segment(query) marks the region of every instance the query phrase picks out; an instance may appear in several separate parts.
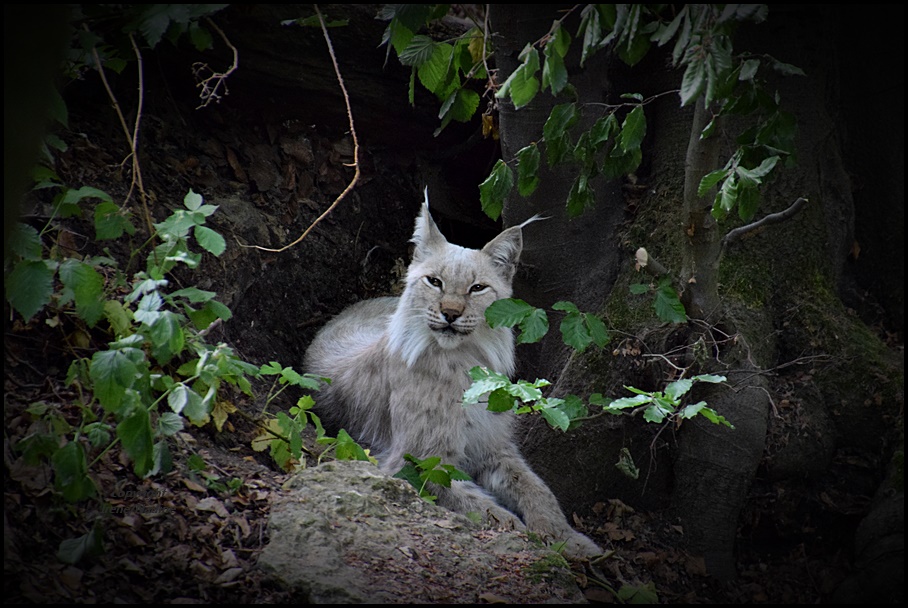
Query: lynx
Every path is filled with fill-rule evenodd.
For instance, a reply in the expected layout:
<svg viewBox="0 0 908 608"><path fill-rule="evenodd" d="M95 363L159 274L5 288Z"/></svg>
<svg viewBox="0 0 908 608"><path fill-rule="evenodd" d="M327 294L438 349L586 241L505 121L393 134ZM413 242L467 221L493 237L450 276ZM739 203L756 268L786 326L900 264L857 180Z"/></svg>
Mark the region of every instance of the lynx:
<svg viewBox="0 0 908 608"><path fill-rule="evenodd" d="M513 436L514 414L491 413L479 405L463 407L462 394L471 383L467 371L477 365L510 375L514 370L514 338L511 329L489 327L483 313L494 301L512 296L512 280L522 248L522 227L530 221L504 231L478 251L448 243L430 216L427 198L417 219L412 240L415 248L402 295L366 300L350 306L321 329L305 354L307 371L333 379L320 393L318 400L321 416L370 446L383 471L393 474L402 468L407 453L421 459L434 456L468 474L473 481L454 481L450 488L433 486L439 504L460 513L479 513L487 524L530 530L548 540L565 542L566 554L576 557L594 556L603 552L594 542L570 527L554 495L521 456Z"/></svg>

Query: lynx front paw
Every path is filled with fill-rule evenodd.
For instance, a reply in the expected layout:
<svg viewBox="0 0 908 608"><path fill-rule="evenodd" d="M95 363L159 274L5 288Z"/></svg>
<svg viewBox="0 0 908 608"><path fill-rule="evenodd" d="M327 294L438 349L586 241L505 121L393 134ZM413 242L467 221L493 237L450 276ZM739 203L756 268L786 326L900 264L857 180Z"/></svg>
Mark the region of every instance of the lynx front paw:
<svg viewBox="0 0 908 608"><path fill-rule="evenodd" d="M524 530L526 527L522 521L515 515L509 511L496 505L490 505L481 515L483 525L489 528L511 530Z"/></svg>
<svg viewBox="0 0 908 608"><path fill-rule="evenodd" d="M604 552L596 543L586 536L578 532L572 531L571 535L565 540L564 554L569 557L578 558L590 558L598 555L602 555Z"/></svg>

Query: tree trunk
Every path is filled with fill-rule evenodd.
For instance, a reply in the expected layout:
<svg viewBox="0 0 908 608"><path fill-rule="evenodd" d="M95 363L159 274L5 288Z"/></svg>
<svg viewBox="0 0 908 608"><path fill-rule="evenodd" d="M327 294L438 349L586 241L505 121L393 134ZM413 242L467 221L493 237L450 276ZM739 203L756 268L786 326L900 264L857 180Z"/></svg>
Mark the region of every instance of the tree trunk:
<svg viewBox="0 0 908 608"><path fill-rule="evenodd" d="M734 576L733 550L742 507L746 504L755 473L772 470L780 460L764 460L764 455L801 451L800 471L824 470L831 462L835 447L856 439L847 429L879 427L869 419L858 422L849 404L864 399L844 382L845 377L866 377L845 362L866 358L861 324L848 319L834 290L847 283L846 258L853 239L854 201L842 154L837 40L840 14L807 9L773 9L766 24L742 28L735 49L768 54L806 70L807 79L771 77L786 109L795 113L799 128L797 164L786 168L766 190L758 218L787 208L800 196L811 201L798 216L750 235L722 252L722 236L740 224L735 217L718 224L709 214L712 199L695 197L700 177L725 162L723 146L738 134L729 129L704 145L698 135L708 117L702 106L693 111L679 107L677 98L663 97L645 106L648 127L643 163L636 176L646 193L626 227L618 227L626 204L615 185L599 184L596 208L571 223L562 207L574 176L569 170L544 171L539 191L526 202L514 194L505 205L505 220L513 224L540 210L553 218L530 226L527 236L529 273L516 285L516 295L540 307L565 298L587 310L605 312L607 325L620 332L608 351L569 355L554 330L537 350L522 348L523 374L555 380L553 395L603 393L612 397L626 396L623 385L660 391L674 370L658 358L685 348L685 367L706 353L691 373L725 373L730 385L705 387L691 397L704 400L735 425L734 431L699 420L685 420L673 442L639 421L597 420L566 435L554 433L537 422L526 442L528 457L568 508L582 509L614 496L638 506L655 507L667 496L692 548L706 557L711 572L724 578ZM645 96L677 88L681 74L666 69L667 61L649 58L628 72L600 58L570 72L581 101L604 101L623 92L642 92ZM698 321L683 329L662 327L642 317L650 303L628 295L627 284L641 281L629 265L632 251L642 245L679 278L688 315ZM796 396L803 409L824 413L801 421L825 446L818 461L807 442L790 439L792 420L773 406L783 385L760 371L799 362L806 353L836 360L829 368L816 368L817 386L805 386ZM516 68L518 51L545 34L559 7L492 6L493 24L502 35L494 40L500 83ZM554 101L546 91L521 111L501 103L501 135L504 160L538 137ZM628 448L644 474L631 482L612 466L621 447ZM874 389L886 394L897 394L896 386L884 381ZM839 430L833 439L824 420L835 420ZM775 433L771 446L766 441L770 421ZM582 470L583 484L572 476Z"/></svg>

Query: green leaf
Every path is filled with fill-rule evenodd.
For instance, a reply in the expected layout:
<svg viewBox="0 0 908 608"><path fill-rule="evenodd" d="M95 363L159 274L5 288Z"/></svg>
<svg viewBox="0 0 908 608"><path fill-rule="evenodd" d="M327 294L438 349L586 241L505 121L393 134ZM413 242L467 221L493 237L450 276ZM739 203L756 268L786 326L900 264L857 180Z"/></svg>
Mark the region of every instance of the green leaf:
<svg viewBox="0 0 908 608"><path fill-rule="evenodd" d="M646 293L650 291L650 286L645 284L630 284L629 289L630 293L636 295L640 295Z"/></svg>
<svg viewBox="0 0 908 608"><path fill-rule="evenodd" d="M382 5L376 18L383 20L393 20L413 31L417 31L421 27L427 23L429 19L433 17L433 13L434 5L418 4L387 4Z"/></svg>
<svg viewBox="0 0 908 608"><path fill-rule="evenodd" d="M745 221L751 220L755 215L761 200L759 190L755 187L739 188L737 201L738 207L738 214L741 219Z"/></svg>
<svg viewBox="0 0 908 608"><path fill-rule="evenodd" d="M177 209L166 219L163 222L155 223L154 227L161 237L166 242L161 245L170 246L174 245L167 242L169 237L174 241L185 238L188 234L190 229L194 227L197 223L190 212L181 209ZM168 250L164 249L165 255Z"/></svg>
<svg viewBox="0 0 908 608"><path fill-rule="evenodd" d="M550 53L549 49L551 45L547 45L545 52L545 59L543 63L542 76L542 90L549 88L553 95L557 95L564 89L568 82L568 75L563 56L556 53Z"/></svg>
<svg viewBox="0 0 908 608"><path fill-rule="evenodd" d="M220 256L226 249L226 244L224 239L220 234L213 230L204 226L196 225L194 231L194 235L200 246L216 256Z"/></svg>
<svg viewBox="0 0 908 608"><path fill-rule="evenodd" d="M190 302L195 303L207 302L216 296L215 292L198 289L197 287L188 287L173 292L169 295L174 298L180 297L187 298Z"/></svg>
<svg viewBox="0 0 908 608"><path fill-rule="evenodd" d="M458 83L454 82L456 74L453 69L452 58L454 47L448 44L436 44L430 59L417 68L417 74L422 84L440 99L445 99Z"/></svg>
<svg viewBox="0 0 908 608"><path fill-rule="evenodd" d="M106 411L115 413L120 410L126 389L132 386L136 379L138 368L129 355L131 349L122 349L96 352L93 356L90 371L94 392L99 401Z"/></svg>
<svg viewBox="0 0 908 608"><path fill-rule="evenodd" d="M402 65L418 67L426 63L431 59L437 45L430 37L422 35L415 35L410 40L405 49L397 55Z"/></svg>
<svg viewBox="0 0 908 608"><path fill-rule="evenodd" d="M594 343L601 348L605 347L610 341L610 336L602 320L596 315L589 313L584 313L584 320L590 335Z"/></svg>
<svg viewBox="0 0 908 608"><path fill-rule="evenodd" d="M653 306L655 310L657 317L664 322L679 323L683 323L687 322L687 317L685 309L679 298L677 293L669 282L663 281L657 288L655 292L655 298Z"/></svg>
<svg viewBox="0 0 908 608"><path fill-rule="evenodd" d="M693 379L681 379L671 383L666 386L664 393L669 397L676 402L680 401L681 397L685 395L693 386Z"/></svg>
<svg viewBox="0 0 908 608"><path fill-rule="evenodd" d="M393 475L394 478L403 479L409 483L418 490L422 487L422 480L420 476L420 472L414 464L407 462L400 470Z"/></svg>
<svg viewBox="0 0 908 608"><path fill-rule="evenodd" d="M57 553L57 557L61 562L73 565L81 561L83 558L99 556L104 553L103 542L103 532L100 524L96 522L90 531L83 535L73 539L66 539L60 542Z"/></svg>
<svg viewBox="0 0 908 608"><path fill-rule="evenodd" d="M545 420L553 427L563 431L567 431L571 421L568 415L564 412L555 408L543 408L538 410Z"/></svg>
<svg viewBox="0 0 908 608"><path fill-rule="evenodd" d="M549 167L553 166L564 159L570 147L568 131L579 119L579 113L574 103L556 105L552 110L543 127L543 133L545 141Z"/></svg>
<svg viewBox="0 0 908 608"><path fill-rule="evenodd" d="M163 304L163 300L157 292L150 292L143 296L138 305L133 317L137 322L146 324L151 327L163 314L160 309Z"/></svg>
<svg viewBox="0 0 908 608"><path fill-rule="evenodd" d="M490 392L486 410L494 412L504 412L512 410L514 408L515 402L514 396L510 395L506 388L500 388Z"/></svg>
<svg viewBox="0 0 908 608"><path fill-rule="evenodd" d="M491 219L496 220L500 217L505 199L513 187L514 180L512 171L503 160L499 159L496 163L489 177L479 186L482 209Z"/></svg>
<svg viewBox="0 0 908 608"><path fill-rule="evenodd" d="M793 75L806 76L802 69L796 66L782 62L770 57L769 59L770 67L781 74L787 76Z"/></svg>
<svg viewBox="0 0 908 608"><path fill-rule="evenodd" d="M683 107L696 100L698 96L702 93L706 85L706 69L703 60L696 56L688 65L682 79L682 84L680 92L681 106Z"/></svg>
<svg viewBox="0 0 908 608"><path fill-rule="evenodd" d="M198 329L205 329L218 318L226 321L230 319L232 314L228 308L221 303L214 300L209 300L202 309L198 310L191 309L188 305L184 306L187 315Z"/></svg>
<svg viewBox="0 0 908 608"><path fill-rule="evenodd" d="M205 397L200 396L196 390L188 389L185 393L186 401L183 406L182 413L193 425L201 427L208 423L210 419L210 414L212 407L211 399L214 395L213 387L209 387ZM196 383L197 388L201 383Z"/></svg>
<svg viewBox="0 0 908 608"><path fill-rule="evenodd" d="M164 436L173 436L184 428L183 418L176 413L172 412L163 412L158 419L158 432Z"/></svg>
<svg viewBox="0 0 908 608"><path fill-rule="evenodd" d="M531 315L536 308L517 298L507 298L502 300L497 300L488 306L485 313L486 320L491 328L500 327L513 327Z"/></svg>
<svg viewBox="0 0 908 608"><path fill-rule="evenodd" d="M659 604L659 599L654 582L638 585L623 584L619 590L618 594L619 602L630 604Z"/></svg>
<svg viewBox="0 0 908 608"><path fill-rule="evenodd" d="M451 487L451 479L449 474L443 470L433 469L423 473L421 477L424 477L426 481L446 487Z"/></svg>
<svg viewBox="0 0 908 608"><path fill-rule="evenodd" d="M660 23L659 27L651 37L651 41L655 42L659 46L663 46L669 42L676 34L683 19L687 18L687 7L685 6L674 18L668 25Z"/></svg>
<svg viewBox="0 0 908 608"><path fill-rule="evenodd" d="M656 404L655 404L648 407L644 410L643 417L647 422L658 423L662 423L666 416L672 413L672 412Z"/></svg>
<svg viewBox="0 0 908 608"><path fill-rule="evenodd" d="M152 351L155 358L160 364L166 364L175 356L182 352L185 342L185 336L183 332L180 316L170 311L165 311L150 327L149 336L152 342Z"/></svg>
<svg viewBox="0 0 908 608"><path fill-rule="evenodd" d="M568 198L566 202L566 209L569 217L574 218L579 216L587 209L594 205L594 190L589 186L588 175L580 173L575 180L569 192Z"/></svg>
<svg viewBox="0 0 908 608"><path fill-rule="evenodd" d="M616 411L625 409L634 408L653 401L653 397L648 394L640 394L633 397L627 397L614 400L607 405L602 407L603 409Z"/></svg>
<svg viewBox="0 0 908 608"><path fill-rule="evenodd" d="M646 118L642 106L637 106L626 117L622 125L622 129L619 140L622 149L626 152L639 149L646 132Z"/></svg>
<svg viewBox="0 0 908 608"><path fill-rule="evenodd" d="M619 57L629 66L633 66L643 59L651 46L648 38L644 35L635 35L629 41L628 46L621 46L618 50Z"/></svg>
<svg viewBox="0 0 908 608"><path fill-rule="evenodd" d="M26 224L16 222L8 235L8 239L7 243L11 252L20 257L29 260L40 260L42 251L42 243L38 231L34 228Z"/></svg>
<svg viewBox="0 0 908 608"><path fill-rule="evenodd" d="M153 445L154 445L153 431L148 410L139 405L132 408L131 412L117 425L116 433L128 455L133 459L136 476L144 477L152 470L154 463Z"/></svg>
<svg viewBox="0 0 908 608"><path fill-rule="evenodd" d="M469 89L459 88L449 96L441 108L439 113L439 117L445 125L453 119L462 122L469 122L479 105L480 97L476 92Z"/></svg>
<svg viewBox="0 0 908 608"><path fill-rule="evenodd" d="M596 6L591 4L584 7L581 13L581 23L578 31L578 35L583 31L583 38L581 60L580 64L583 68L584 62L599 49L600 42L602 39L602 27L600 21L600 15Z"/></svg>
<svg viewBox="0 0 908 608"><path fill-rule="evenodd" d="M539 68L539 60L538 51L528 43L521 53L523 62L509 77L502 85L496 94L497 98L502 99L510 96L516 109L520 109L529 103L535 97L541 85L535 75Z"/></svg>
<svg viewBox="0 0 908 608"><path fill-rule="evenodd" d="M338 432L337 441L335 445L335 454L338 460L356 460L369 461L370 459L361 446L355 442L351 436L343 429Z"/></svg>
<svg viewBox="0 0 908 608"><path fill-rule="evenodd" d="M124 232L131 235L135 233L135 228L127 217L126 212L110 201L104 201L97 205L94 212L94 222L96 234L96 238L99 240L120 238Z"/></svg>
<svg viewBox="0 0 908 608"><path fill-rule="evenodd" d="M567 301L559 301L552 305L552 309L569 313L573 313L580 314L580 310L578 309L576 305L571 302Z"/></svg>
<svg viewBox="0 0 908 608"><path fill-rule="evenodd" d="M99 448L110 443L110 432L111 428L108 424L100 422L87 424L84 429L85 434L93 448Z"/></svg>
<svg viewBox="0 0 908 608"><path fill-rule="evenodd" d="M708 374L693 376L691 380L710 383L717 383L726 382L726 376Z"/></svg>
<svg viewBox="0 0 908 608"><path fill-rule="evenodd" d="M54 486L68 502L77 502L95 495L97 490L94 483L88 475L87 463L84 450L81 444L71 441L57 450L52 457L51 462L54 472Z"/></svg>
<svg viewBox="0 0 908 608"><path fill-rule="evenodd" d="M540 162L540 153L537 145L534 143L523 148L517 152L516 157L518 161L517 171L518 177L518 192L524 197L530 196L536 189L540 181L538 174Z"/></svg>
<svg viewBox="0 0 908 608"><path fill-rule="evenodd" d="M698 187L698 196L703 197L717 184L729 174L728 170L723 168L709 173L702 178Z"/></svg>
<svg viewBox="0 0 908 608"><path fill-rule="evenodd" d="M103 278L92 266L71 258L61 263L59 271L60 278L64 286L73 291L76 307L76 312L86 323L90 327L94 327L104 314L105 302L103 290L104 284Z"/></svg>
<svg viewBox="0 0 908 608"><path fill-rule="evenodd" d="M54 271L50 265L44 261L38 260L23 260L16 264L11 273L6 277L5 284L6 297L11 306L27 321L28 321L49 302L53 293L53 281Z"/></svg>
<svg viewBox="0 0 908 608"><path fill-rule="evenodd" d="M735 206L738 196L738 184L736 175L732 175L725 181L717 194L713 207L713 215L715 216L717 212L723 217Z"/></svg>
<svg viewBox="0 0 908 608"><path fill-rule="evenodd" d="M524 380L521 380L516 383L510 384L510 386L505 387L506 392L512 396L517 398L525 403L535 401L542 398L542 393L539 387L535 384Z"/></svg>
<svg viewBox="0 0 908 608"><path fill-rule="evenodd" d="M516 343L533 343L537 342L545 335L548 330L548 319L544 310L536 308L520 322L519 327L521 332L517 337Z"/></svg>
<svg viewBox="0 0 908 608"><path fill-rule="evenodd" d="M581 314L579 313L570 313L564 317L560 325L560 329L564 343L581 353L585 351L592 341L592 339L583 321Z"/></svg>
<svg viewBox="0 0 908 608"><path fill-rule="evenodd" d="M760 64L759 59L748 59L743 62L741 68L738 78L741 81L752 81L754 78L759 68Z"/></svg>
<svg viewBox="0 0 908 608"><path fill-rule="evenodd" d="M715 412L712 408L706 407L698 408L698 413L706 418L714 424L721 424L734 430L734 425L730 423L727 419Z"/></svg>
<svg viewBox="0 0 908 608"><path fill-rule="evenodd" d="M60 205L68 205L77 204L87 198L97 198L104 202L112 203L112 197L102 190L88 186L77 189L68 189L65 194Z"/></svg>
<svg viewBox="0 0 908 608"><path fill-rule="evenodd" d="M510 380L505 376L499 373L480 367L475 367L470 370L470 375L474 382L463 394L462 403L468 405L478 403L482 396L486 394L511 385Z"/></svg>

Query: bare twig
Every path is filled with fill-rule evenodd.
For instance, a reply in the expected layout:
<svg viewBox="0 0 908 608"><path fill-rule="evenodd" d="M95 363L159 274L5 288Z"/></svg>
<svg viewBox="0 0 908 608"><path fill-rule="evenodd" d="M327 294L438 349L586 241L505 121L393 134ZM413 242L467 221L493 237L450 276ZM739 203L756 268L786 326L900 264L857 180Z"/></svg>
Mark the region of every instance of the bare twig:
<svg viewBox="0 0 908 608"><path fill-rule="evenodd" d="M790 218L800 211L804 204L808 202L807 198L800 197L786 209L780 212L768 215L759 220L730 231L723 239L721 243L723 250L729 245L740 239L747 234L764 226L784 221Z"/></svg>
<svg viewBox="0 0 908 608"><path fill-rule="evenodd" d="M120 122L130 149L130 154L123 160L124 164L130 157L132 161L132 180L129 191L123 203L127 204L136 185L139 190L149 233L153 235L154 231L145 193L142 182L141 169L138 161L137 148L137 141L141 117L142 101L144 96L143 65L141 53L135 43L134 38L130 34L130 40L137 58L138 67L139 99L135 124L132 133L129 128L118 101L109 83L96 47L92 46L91 53L96 65L101 80ZM88 26L83 23L83 28L88 32Z"/></svg>
<svg viewBox="0 0 908 608"><path fill-rule="evenodd" d="M275 249L254 245L246 245L240 244L241 247L249 247L264 251L275 252L282 252L299 243L326 217L331 213L353 188L360 178L359 151L359 145L354 123L350 100L337 61L331 40L323 17L317 5L313 5L318 16L321 27L328 49L339 85L345 101L351 134L354 146L353 157L354 176L346 187L328 208L293 242L280 248Z"/></svg>
<svg viewBox="0 0 908 608"><path fill-rule="evenodd" d="M144 95L144 87L143 64L142 55L135 41L134 37L131 33L129 37L132 47L137 58L138 84L138 95L136 115L132 139L130 141L132 151L133 163L132 168L133 184L137 185L139 191L139 195L145 214L150 236L154 234L151 217L147 202L147 197L144 187L140 164L138 158L138 144L139 130L142 114ZM133 189L131 184L130 192ZM126 196L128 201L129 195Z"/></svg>
<svg viewBox="0 0 908 608"><path fill-rule="evenodd" d="M232 44L225 34L209 17L204 18L208 25L217 32L224 42L231 50L233 54L233 63L226 72L215 72L206 63L198 62L193 64L193 74L198 81L197 86L202 89L199 95L202 102L196 109L206 107L214 100L217 104L223 96L228 94L226 80L238 67L238 50ZM204 71L212 72L210 76L202 77ZM223 86L223 92L220 91Z"/></svg>

